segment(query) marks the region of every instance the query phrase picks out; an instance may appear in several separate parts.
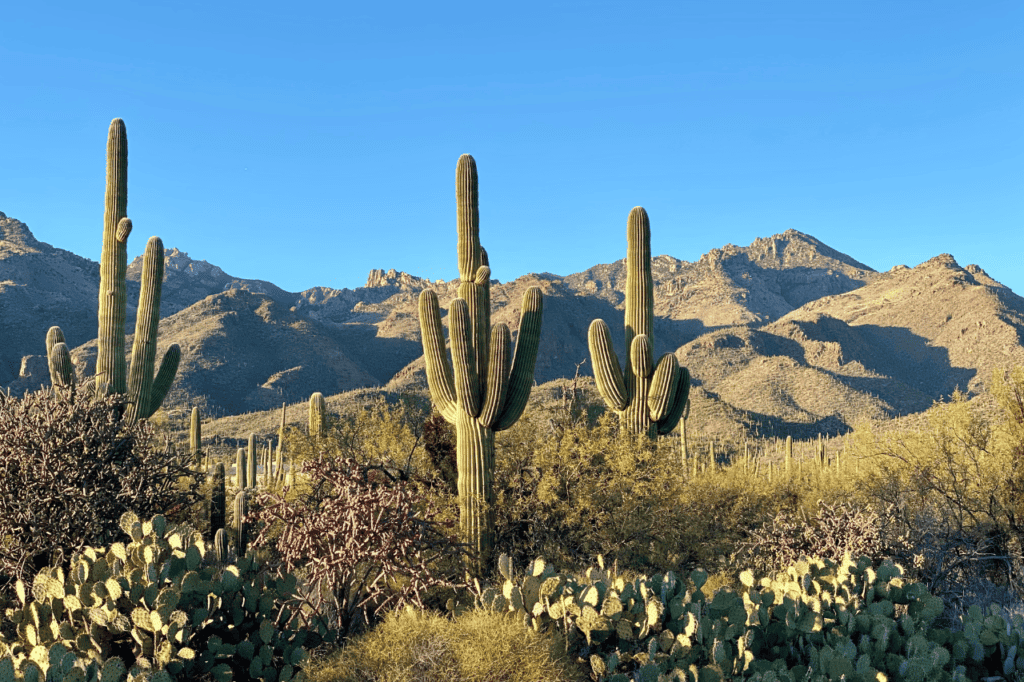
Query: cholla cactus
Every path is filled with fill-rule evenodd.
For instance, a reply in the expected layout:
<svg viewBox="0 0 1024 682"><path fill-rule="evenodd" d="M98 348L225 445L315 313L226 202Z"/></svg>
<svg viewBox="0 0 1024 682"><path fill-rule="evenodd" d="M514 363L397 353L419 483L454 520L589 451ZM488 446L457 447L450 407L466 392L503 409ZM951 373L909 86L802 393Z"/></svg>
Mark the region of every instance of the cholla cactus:
<svg viewBox="0 0 1024 682"><path fill-rule="evenodd" d="M655 366L653 362L653 281L651 268L650 225L646 210L636 206L629 214L627 231L625 341L628 354L625 375L621 369L612 345L609 327L603 320L593 320L589 330L589 346L597 385L608 406L619 414L623 426L631 432L651 436L669 434L678 422L688 400L690 378L688 369L679 367L675 354L665 353Z"/></svg>
<svg viewBox="0 0 1024 682"><path fill-rule="evenodd" d="M524 296L519 332L514 357L511 348L511 334L506 324L490 325L490 268L479 238L478 183L475 160L467 154L459 158L457 169L458 266L461 280L458 293L449 310L449 333L451 344L451 362L446 352L438 301L435 291L424 289L419 300L420 327L432 404L447 422L455 424L460 510L460 528L465 541L478 553L480 569L489 565L494 533L494 433L508 428L517 421L525 409L532 385L542 317L542 296L538 287L530 287Z"/></svg>

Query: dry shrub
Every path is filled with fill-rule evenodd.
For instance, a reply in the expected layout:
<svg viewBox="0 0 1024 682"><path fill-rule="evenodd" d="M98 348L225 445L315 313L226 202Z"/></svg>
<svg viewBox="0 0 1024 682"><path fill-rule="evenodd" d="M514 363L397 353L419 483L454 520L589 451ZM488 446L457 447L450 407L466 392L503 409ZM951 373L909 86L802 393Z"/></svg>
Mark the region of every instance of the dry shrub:
<svg viewBox="0 0 1024 682"><path fill-rule="evenodd" d="M160 513L175 521L186 514L199 498L196 478L187 468L185 457L166 452L155 445L152 427L145 421L130 423L122 418L125 396L115 395L94 399L84 386L74 391L48 388L17 398L0 394L0 539L0 569L8 580L22 579L29 582L38 570L48 565L66 565L75 552L87 546L105 546L120 537L119 518L130 510L145 519Z"/></svg>
<svg viewBox="0 0 1024 682"><path fill-rule="evenodd" d="M508 615L478 610L468 611L453 620L433 613L402 609L391 613L372 631L351 640L343 649L311 667L308 679L312 682L574 682L588 679L581 669L567 657L563 638L555 634L539 634Z"/></svg>
<svg viewBox="0 0 1024 682"><path fill-rule="evenodd" d="M750 539L740 544L739 562L764 575L771 575L803 557L826 558L840 563L847 552L853 557L868 556L875 558L882 556L886 549L877 513L848 502L831 505L819 500L817 513L812 518L803 511L779 513L768 524L752 531Z"/></svg>
<svg viewBox="0 0 1024 682"><path fill-rule="evenodd" d="M405 480L384 467L361 465L351 458L320 458L304 462L301 471L309 480L310 492L294 502L269 492L259 494L252 515L259 534L252 547L272 547L279 563L276 569L301 576L305 585L299 608L307 620L311 619L342 636L371 625L376 614L407 603L424 607L424 598L431 589L463 587L456 577L461 574L462 547L450 537L451 523L446 527L435 520L436 514L421 494L415 481Z"/></svg>

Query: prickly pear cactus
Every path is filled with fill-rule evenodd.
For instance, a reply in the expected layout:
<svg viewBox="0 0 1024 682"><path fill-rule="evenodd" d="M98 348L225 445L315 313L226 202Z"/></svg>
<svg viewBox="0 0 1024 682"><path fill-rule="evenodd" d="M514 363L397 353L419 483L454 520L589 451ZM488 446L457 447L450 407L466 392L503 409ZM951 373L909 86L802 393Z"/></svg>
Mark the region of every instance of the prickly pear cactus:
<svg viewBox="0 0 1024 682"><path fill-rule="evenodd" d="M902 568L888 560L876 566L870 559L800 560L776 576L758 579L749 571L741 572L742 591L721 588L711 596L701 591L708 574L696 569L686 580L670 573L627 580L600 565L581 576L559 574L538 558L523 575L517 575L506 555L497 562L505 583L477 590L480 606L511 612L538 630L554 627L563 631L574 653L588 661L598 680L616 682L635 680L755 680L759 682L875 682L881 680L954 682L985 679L1019 679L1024 676L1024 618L1018 615L1009 620L998 606L971 609L956 632L932 625L943 609L942 600L928 593L925 585L904 580Z"/></svg>
<svg viewBox="0 0 1024 682"><path fill-rule="evenodd" d="M19 581L16 586L20 605L5 614L17 629L17 640L2 651L14 661L31 660L45 672L54 666L100 669L97 677L75 677L71 679L109 679L124 679L116 673L127 667L128 679L302 680L301 669L308 657L302 645L308 641L315 644L314 635L296 627L282 604L295 594L296 580L292 575L277 580L261 569L252 557L243 557L228 565L215 560L212 547L194 529L172 526L161 515L144 522L131 513L123 515L120 525L132 540L100 549L89 548L73 558L68 574L59 568L42 569L30 587Z"/></svg>

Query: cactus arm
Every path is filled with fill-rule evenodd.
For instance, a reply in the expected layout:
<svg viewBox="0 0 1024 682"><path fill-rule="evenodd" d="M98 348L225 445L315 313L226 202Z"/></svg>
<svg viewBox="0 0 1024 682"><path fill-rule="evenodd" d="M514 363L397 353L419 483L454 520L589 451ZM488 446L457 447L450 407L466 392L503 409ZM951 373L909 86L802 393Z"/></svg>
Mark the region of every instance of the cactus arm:
<svg viewBox="0 0 1024 682"><path fill-rule="evenodd" d="M676 385L675 395L665 416L657 422L657 433L662 436L670 433L680 421L688 404L690 387L690 373L686 367L679 367L678 378Z"/></svg>
<svg viewBox="0 0 1024 682"><path fill-rule="evenodd" d="M174 380L180 362L181 354L180 345L172 344L165 352L158 370L153 382L147 409L139 415L139 418L147 419L157 411L167 394Z"/></svg>
<svg viewBox="0 0 1024 682"><path fill-rule="evenodd" d="M73 388L75 384L75 371L67 345L62 341L53 345L50 349L48 356L48 365L52 384L56 386Z"/></svg>
<svg viewBox="0 0 1024 682"><path fill-rule="evenodd" d="M596 382L600 393L610 408L616 411L623 411L630 402L620 365L612 344L610 330L607 324L600 318L591 323L588 335L589 346Z"/></svg>
<svg viewBox="0 0 1024 682"><path fill-rule="evenodd" d="M457 215L457 231L458 237L457 248L459 273L463 282L473 281L478 270L482 263L482 251L479 238L479 205L478 176L475 161L471 155L463 154L457 162L456 181Z"/></svg>
<svg viewBox="0 0 1024 682"><path fill-rule="evenodd" d="M59 343L66 343L66 340L60 327L55 325L50 327L46 336L46 349L47 357L49 357L53 346Z"/></svg>
<svg viewBox="0 0 1024 682"><path fill-rule="evenodd" d="M645 433L653 437L653 423L649 414L647 397L649 394L653 372L652 353L650 339L646 334L639 334L634 336L630 348L630 365L632 372L635 392L630 403L620 416L632 433Z"/></svg>
<svg viewBox="0 0 1024 682"><path fill-rule="evenodd" d="M634 207L630 212L627 225L627 257L626 312L625 326L626 330L626 347L630 349L633 336L644 334L650 338L652 334L653 308L653 279L651 266L650 229L649 217L643 207Z"/></svg>
<svg viewBox="0 0 1024 682"><path fill-rule="evenodd" d="M126 413L129 421L135 421L150 403L152 390L160 301L164 271L164 251L162 242L158 236L149 238L144 254L142 279L128 381L128 405Z"/></svg>
<svg viewBox="0 0 1024 682"><path fill-rule="evenodd" d="M543 298L540 289L532 285L524 294L519 328L509 381L509 385L504 408L500 417L494 427L495 432L507 429L517 421L526 409L534 379L534 372L538 351L543 312Z"/></svg>
<svg viewBox="0 0 1024 682"><path fill-rule="evenodd" d="M152 416L161 405L173 383L181 358L181 350L179 344L172 344L165 352L153 382L147 409L139 415L139 418L146 419Z"/></svg>
<svg viewBox="0 0 1024 682"><path fill-rule="evenodd" d="M648 406L652 420L659 423L669 411L676 393L679 376L679 369L678 362L674 354L666 353L660 359L654 372L648 397Z"/></svg>
<svg viewBox="0 0 1024 682"><path fill-rule="evenodd" d="M457 406L457 399L452 366L446 351L437 297L434 291L427 289L422 292L419 299L419 314L421 330L421 338L426 366L426 371L432 402L440 414L450 423L454 423Z"/></svg>
<svg viewBox="0 0 1024 682"><path fill-rule="evenodd" d="M472 325L470 321L468 305L462 298L456 298L452 303L449 310L449 326L457 401L460 408L474 418L480 415L480 389L474 358L472 340Z"/></svg>
<svg viewBox="0 0 1024 682"><path fill-rule="evenodd" d="M108 132L103 243L101 257L98 319L99 323L96 374L97 393L104 393L103 383L111 393L124 393L126 389L126 363L124 351L126 296L127 234L130 230L130 222L125 226L120 223L127 217L127 142L126 129L122 119L114 118Z"/></svg>
<svg viewBox="0 0 1024 682"><path fill-rule="evenodd" d="M486 384L486 391L479 419L480 423L487 428L492 428L505 404L508 388L512 354L511 335L507 325L499 323L492 328L489 345L491 354L488 365L488 374Z"/></svg>

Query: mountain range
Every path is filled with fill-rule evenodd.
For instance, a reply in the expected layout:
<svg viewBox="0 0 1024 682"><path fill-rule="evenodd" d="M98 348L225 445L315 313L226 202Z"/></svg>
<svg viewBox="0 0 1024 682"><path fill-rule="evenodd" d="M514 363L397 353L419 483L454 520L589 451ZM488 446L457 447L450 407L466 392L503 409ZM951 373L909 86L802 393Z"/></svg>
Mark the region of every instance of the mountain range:
<svg viewBox="0 0 1024 682"><path fill-rule="evenodd" d="M799 231L789 230L742 247L727 245L689 263L663 254L652 259L655 294L654 352L674 352L693 375L692 419L707 432L809 435L842 433L859 419L916 414L959 389L978 396L995 371L1024 364L1024 300L974 265L960 266L950 254L939 255L912 268L901 265L883 274ZM197 404L212 418L266 410L304 401L316 390L328 396L371 386L393 393L425 390L416 301L422 289L434 288L444 308L456 296L458 281L432 281L394 270L370 270L365 286L354 290L317 287L293 294L265 281L232 277L216 266L173 248L166 250L158 355L172 342L181 345L182 359L175 385L164 404L166 412L179 414ZM91 376L95 365L99 264L37 240L25 224L0 212L0 385L17 394L50 382L44 353L46 329L55 324L62 327L80 378ZM535 380L542 384L589 372L587 330L593 318L608 321L622 359L625 264L623 260L570 275L530 274L491 287L492 322L506 322L515 335L522 296L528 286L539 285L544 295L543 323ZM133 330L142 265L141 256L128 265L128 331Z"/></svg>

